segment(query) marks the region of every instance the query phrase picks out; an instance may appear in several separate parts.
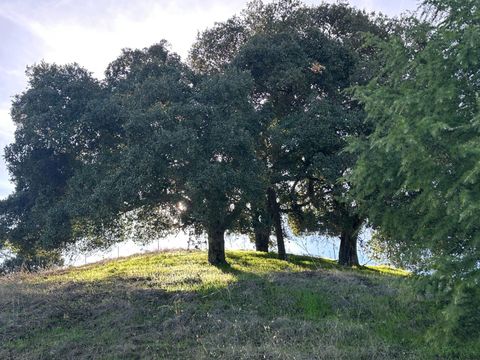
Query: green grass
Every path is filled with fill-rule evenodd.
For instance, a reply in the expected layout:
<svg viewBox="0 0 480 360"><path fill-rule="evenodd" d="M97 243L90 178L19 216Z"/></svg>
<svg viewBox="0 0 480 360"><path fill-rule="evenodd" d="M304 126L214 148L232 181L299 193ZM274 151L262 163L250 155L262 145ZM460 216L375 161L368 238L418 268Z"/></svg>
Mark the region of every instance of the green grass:
<svg viewBox="0 0 480 360"><path fill-rule="evenodd" d="M333 261L308 257L290 256L288 262L276 259L274 255L237 251L227 253L230 267L218 268L208 265L205 253L180 251L147 254L75 268L32 275L21 274L0 279L0 359L213 359L475 359L480 347L478 343L458 349L434 349L426 343L424 335L435 319L433 305L413 291L408 273L387 267L373 267L349 270L338 267Z"/></svg>

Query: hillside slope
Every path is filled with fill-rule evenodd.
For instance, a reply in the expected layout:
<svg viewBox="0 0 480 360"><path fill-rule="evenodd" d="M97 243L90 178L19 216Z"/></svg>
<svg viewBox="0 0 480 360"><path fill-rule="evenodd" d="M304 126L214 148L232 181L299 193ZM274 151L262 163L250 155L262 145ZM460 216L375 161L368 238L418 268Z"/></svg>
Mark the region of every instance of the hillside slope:
<svg viewBox="0 0 480 360"><path fill-rule="evenodd" d="M59 271L33 275L21 275L0 279L0 359L147 359L151 358L174 359L447 359L425 344L423 335L434 318L430 303L413 294L408 276L401 272L385 268L350 270L338 268L332 261L291 255L289 262L279 261L271 255L248 252L227 252L231 267L220 269L208 265L205 253L184 251L149 254ZM474 349L461 349L452 358L474 358Z"/></svg>

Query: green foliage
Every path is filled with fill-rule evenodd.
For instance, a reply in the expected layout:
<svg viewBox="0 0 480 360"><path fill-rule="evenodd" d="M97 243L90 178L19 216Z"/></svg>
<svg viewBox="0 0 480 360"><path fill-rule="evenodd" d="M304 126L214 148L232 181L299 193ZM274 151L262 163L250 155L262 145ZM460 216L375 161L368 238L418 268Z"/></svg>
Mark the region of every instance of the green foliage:
<svg viewBox="0 0 480 360"><path fill-rule="evenodd" d="M224 231L253 232L266 249L273 224L280 249L283 236L281 218L284 213L296 234L314 231L341 237L339 263L357 265L356 246L358 232L366 217L377 230L371 248L396 263L432 276L423 277L425 296L434 294L435 305L444 314L433 326L430 337L455 348L480 336L478 322L480 235L478 228L480 167L479 163L480 95L480 11L477 1L425 0L425 19L408 18L396 21L370 15L341 4L309 7L294 0L267 3L253 1L242 14L203 32L191 50L189 66L168 49L165 41L141 50L126 49L108 67L101 83L76 64L62 66L42 63L28 69L29 87L14 98L11 113L16 126L15 141L5 149L5 157L16 192L0 203L0 250L9 249L18 256L4 263L4 272L21 267L33 270L61 263L61 250L80 243L85 248L106 247L127 237L148 240L182 228L208 234L210 250L217 254L208 261L225 265L163 291L183 291L184 286L205 296L220 292L239 279L243 264L259 260L244 257L238 267L226 267L224 256ZM315 289L290 289L261 279L267 300L260 312L266 316L290 316L297 311L305 321L334 316L333 299L321 298ZM311 268L310 260L293 259L293 263L276 262L277 269ZM379 324L379 334L393 340L399 325ZM290 298L287 309L272 306L278 298ZM362 304L355 316L366 319L368 312ZM72 339L82 338L82 329L70 334ZM346 90L353 86L355 95ZM345 151L350 142L352 151Z"/></svg>
<svg viewBox="0 0 480 360"><path fill-rule="evenodd" d="M112 140L103 147L94 160L80 169L70 183L69 201L76 224L77 236L94 239L92 246L106 245L133 234L137 239L148 240L166 233L175 227L176 205L179 200L179 168L187 150L181 147L191 141L187 122L183 122L184 106L192 95L193 74L182 64L178 56L167 51L165 41L142 50L127 50L107 67L105 87L109 94L106 103L109 112L104 116L117 127L111 131Z"/></svg>
<svg viewBox="0 0 480 360"><path fill-rule="evenodd" d="M61 249L79 243L85 248L106 247L129 236L146 241L183 227L193 228L197 232L215 232L220 243L225 231L254 231L259 241L267 242L274 223L278 244L282 241L281 212L291 213L302 230L318 230L338 235L359 221L342 178L355 159L343 151L347 138L365 133L362 110L343 90L353 84L366 81L365 64L375 61L375 49L364 47L361 32L370 31L384 38L388 32L381 18L374 18L343 4L308 7L296 1L280 1L269 4L251 2L243 13L202 33L191 52L191 68L182 62L178 55L169 52L165 41L141 50L126 49L106 69L104 82L94 81L88 72L74 64L65 66L42 64L31 68L29 89L15 99L11 113L18 127L15 142L6 149L6 157L12 177L17 186L16 192L2 204L1 237L21 253L39 249Z"/></svg>
<svg viewBox="0 0 480 360"><path fill-rule="evenodd" d="M479 68L480 10L476 1L427 1L425 9L435 25L410 19L404 32L387 42L373 42L383 53L385 64L378 76L367 86L357 89L357 96L364 103L369 120L375 129L365 142L355 145L361 156L352 177L358 201L364 204L372 224L381 228L389 253L397 255L396 261L433 273L439 306L445 309L445 320L451 326L440 326L445 339L462 339L478 336L478 324L465 320L471 317L478 298L480 243L480 235L477 224L480 204L478 152L479 93L480 73Z"/></svg>
<svg viewBox="0 0 480 360"><path fill-rule="evenodd" d="M252 80L248 74L235 71L207 76L199 82L194 97L193 104L189 106L186 117L192 132L191 139L188 145L188 156L183 174L185 180L183 201L187 207L181 215L185 222L197 225L206 230L212 226L225 230L232 229L235 222L246 208L246 204L253 201L262 185L258 180L259 168L256 163L254 150L255 138L255 111L248 99L252 86Z"/></svg>
<svg viewBox="0 0 480 360"><path fill-rule="evenodd" d="M33 253L35 249L61 249L80 242L84 248L106 247L133 234L138 239L148 240L183 226L192 226L200 231L208 229L213 223L224 231L232 227L249 200L256 195L258 172L253 154L255 126L253 105L248 101L252 83L248 74L233 71L223 75L195 76L163 42L142 50L124 50L121 56L108 66L105 81L101 84L91 78L89 73L75 65L62 66L42 64L31 69L29 90L17 97L11 112L18 127L15 142L6 149L6 157L13 179L17 185L16 192L2 204L2 238L8 241L16 251Z"/></svg>
<svg viewBox="0 0 480 360"><path fill-rule="evenodd" d="M76 167L87 160L86 151L93 151L97 146L97 134L102 131L101 125L87 115L91 110L90 103L102 95L102 90L97 81L92 78L90 73L75 64L63 66L51 65L42 63L28 69L29 89L14 98L11 113L13 120L17 127L15 134L15 142L5 148L5 157L12 180L15 184L15 193L0 202L2 216L0 224L1 238L27 257L34 256L37 248L55 249L71 242L71 224L63 197L67 189L67 184L73 175Z"/></svg>

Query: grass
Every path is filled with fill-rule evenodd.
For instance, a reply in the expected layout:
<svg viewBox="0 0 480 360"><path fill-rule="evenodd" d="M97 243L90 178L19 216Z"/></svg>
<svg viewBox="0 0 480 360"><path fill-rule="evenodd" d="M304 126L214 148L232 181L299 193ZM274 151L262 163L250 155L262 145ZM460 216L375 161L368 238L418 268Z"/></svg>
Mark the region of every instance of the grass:
<svg viewBox="0 0 480 360"><path fill-rule="evenodd" d="M277 260L274 255L240 251L227 252L230 267L218 268L208 265L205 253L180 251L153 253L63 270L31 275L21 274L0 279L0 359L283 359L475 359L480 348L478 343L469 348L453 349L434 349L424 341L425 332L435 319L435 313L429 299L421 298L413 291L408 273L386 267L374 267L352 270L341 268L329 260L291 255L288 262Z"/></svg>

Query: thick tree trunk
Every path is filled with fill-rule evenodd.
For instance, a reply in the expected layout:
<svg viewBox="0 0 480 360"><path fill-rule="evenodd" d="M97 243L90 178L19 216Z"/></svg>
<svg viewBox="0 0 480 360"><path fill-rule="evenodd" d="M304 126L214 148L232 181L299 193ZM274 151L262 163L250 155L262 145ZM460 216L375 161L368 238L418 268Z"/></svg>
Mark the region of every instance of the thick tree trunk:
<svg viewBox="0 0 480 360"><path fill-rule="evenodd" d="M225 256L225 244L224 235L225 231L221 228L217 227L212 227L207 231L208 239L208 260L210 264L215 265L225 265L227 264Z"/></svg>
<svg viewBox="0 0 480 360"><path fill-rule="evenodd" d="M276 191L271 187L267 189L268 200L269 206L269 210L271 214L275 230L276 239L277 239L278 254L278 258L282 260L286 260L286 254L285 247L283 230L282 225L280 207L277 201Z"/></svg>
<svg viewBox="0 0 480 360"><path fill-rule="evenodd" d="M338 264L345 266L359 266L357 251L357 246L358 230L353 229L343 230L340 236L340 241L339 257Z"/></svg>
<svg viewBox="0 0 480 360"><path fill-rule="evenodd" d="M269 242L270 229L269 228L265 228L260 225L256 227L255 227L254 231L255 239L255 245L256 251L264 252L268 252Z"/></svg>

